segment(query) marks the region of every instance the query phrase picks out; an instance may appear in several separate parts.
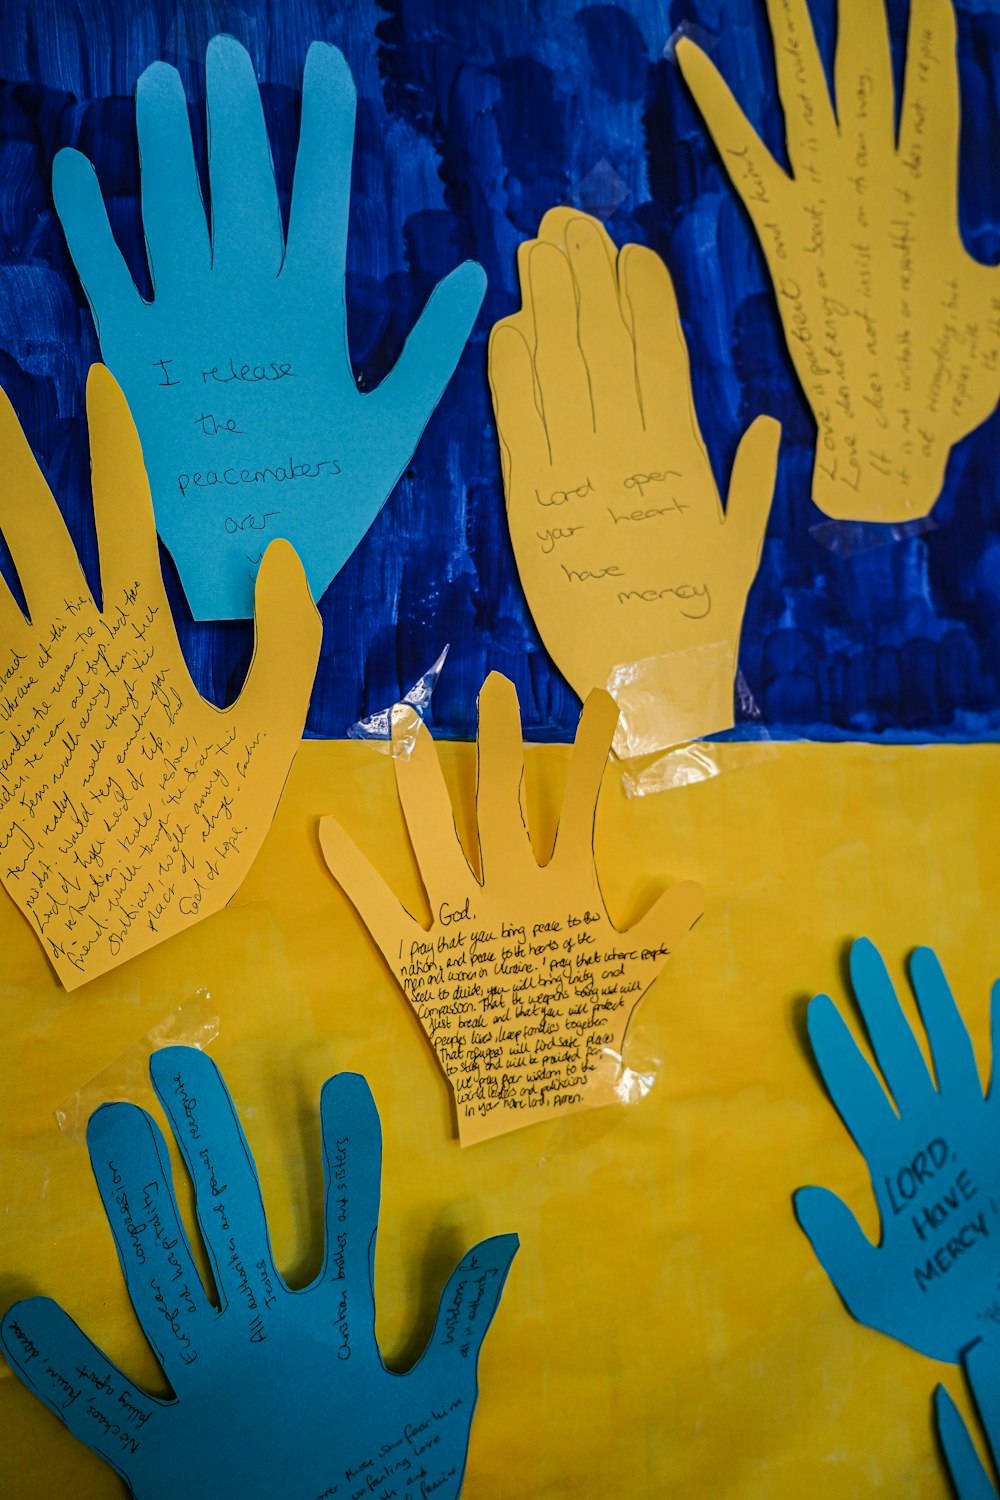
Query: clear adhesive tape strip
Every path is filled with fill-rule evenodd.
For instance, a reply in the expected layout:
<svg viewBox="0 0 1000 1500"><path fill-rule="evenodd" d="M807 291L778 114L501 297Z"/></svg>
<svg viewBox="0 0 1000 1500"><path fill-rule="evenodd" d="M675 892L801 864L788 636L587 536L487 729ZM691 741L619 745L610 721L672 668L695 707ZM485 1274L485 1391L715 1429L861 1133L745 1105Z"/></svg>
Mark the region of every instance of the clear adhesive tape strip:
<svg viewBox="0 0 1000 1500"><path fill-rule="evenodd" d="M54 1111L57 1126L68 1139L85 1144L87 1123L98 1107L106 1102L125 1102L141 1104L150 1100L148 1060L151 1053L167 1045L188 1045L204 1050L219 1035L220 1021L208 989L199 989L189 1000L179 1005Z"/></svg>

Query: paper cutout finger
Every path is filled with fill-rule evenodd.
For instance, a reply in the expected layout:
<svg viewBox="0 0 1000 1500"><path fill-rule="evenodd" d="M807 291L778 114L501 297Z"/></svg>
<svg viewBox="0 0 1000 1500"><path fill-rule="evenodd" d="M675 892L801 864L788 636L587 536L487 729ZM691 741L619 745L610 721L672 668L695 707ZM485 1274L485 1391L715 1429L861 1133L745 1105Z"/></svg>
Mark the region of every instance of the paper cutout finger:
<svg viewBox="0 0 1000 1500"><path fill-rule="evenodd" d="M676 46L681 70L755 227L770 272L790 354L818 427L812 496L817 506L836 520L901 522L928 514L939 496L951 447L991 415L1000 393L1000 270L973 261L963 246L957 216L959 101L952 0L912 0L898 140L894 129L895 99L887 23L882 0L840 0L833 100L819 56L805 0L767 0L791 174L774 162L713 64L689 38Z"/></svg>
<svg viewBox="0 0 1000 1500"><path fill-rule="evenodd" d="M464 856L432 739L411 713L398 712L394 724L396 782L408 831L433 918L428 928L412 917L333 817L321 819L320 838L326 865L359 912L422 1025L455 1094L460 1142L466 1146L544 1119L628 1099L634 1079L622 1060L622 1046L631 1014L670 954L704 909L701 886L686 880L664 893L627 933L616 930L604 905L596 870L593 841L596 803L617 714L607 693L594 692L584 707L573 753L555 847L549 862L540 868L532 852L520 798L523 762L519 709L513 684L494 672L479 697L477 816L481 874L477 877Z"/></svg>
<svg viewBox="0 0 1000 1500"><path fill-rule="evenodd" d="M522 584L545 648L582 699L595 687L608 688L619 704L622 722L614 747L623 755L638 754L731 727L738 645L746 599L757 569L774 486L781 427L767 416L756 419L741 442L724 511L694 410L687 351L670 276L657 255L637 245L617 249L597 219L562 206L545 214L537 239L521 245L519 255L522 309L494 326L490 343L490 379L502 456L509 528Z"/></svg>
<svg viewBox="0 0 1000 1500"><path fill-rule="evenodd" d="M997 1492L985 1469L966 1426L945 1387L939 1385L935 1392L935 1413L939 1437L949 1472L958 1500L996 1500ZM1000 1348L988 1340L977 1342L965 1355L963 1360L994 1463L1000 1455Z"/></svg>
<svg viewBox="0 0 1000 1500"><path fill-rule="evenodd" d="M996 1310L1000 1237L1000 1174L995 1093L984 1097L969 1036L935 954L927 947L914 951L909 971L930 1049L934 1073L929 1072L878 951L868 939L858 939L849 954L852 984L886 1087L866 1063L839 1012L826 995L816 996L807 1011L810 1042L832 1099L867 1162L883 1229L879 1245L870 1243L847 1205L823 1187L805 1187L795 1194L795 1212L820 1261L853 1317L934 1358L956 1362ZM994 989L994 1019L1000 1014L1000 987Z"/></svg>
<svg viewBox="0 0 1000 1500"><path fill-rule="evenodd" d="M172 554L195 619L243 618L252 614L254 581L269 541L285 537L296 547L317 600L351 555L394 487L457 364L485 293L485 274L473 261L462 264L436 287L394 368L375 390L361 394L349 359L345 297L346 241L357 92L345 60L337 47L317 42L310 47L304 71L301 126L286 244L259 92L249 54L231 37L219 35L209 43L206 60L211 237L201 196L183 90L177 70L156 62L140 76L136 93L143 221L154 297L142 300L115 244L94 170L87 158L71 148L57 153L52 189L66 239L92 310L104 360L125 390L142 440L160 535Z"/></svg>
<svg viewBox="0 0 1000 1500"><path fill-rule="evenodd" d="M131 1104L104 1105L93 1115L87 1135L91 1159L133 1306L175 1396L161 1400L142 1391L106 1358L57 1304L41 1296L17 1303L4 1316L0 1338L11 1367L70 1430L123 1477L136 1500L239 1495L242 1500L291 1500L352 1493L376 1479L375 1491L417 1500L430 1493L454 1500L460 1493L474 1408L479 1350L497 1307L518 1241L511 1233L483 1241L464 1257L442 1292L438 1318L428 1346L414 1368L400 1376L385 1369L376 1340L373 1277L381 1156L381 1124L366 1083L359 1075L341 1074L326 1082L321 1099L327 1253L316 1281L302 1291L290 1291L274 1264L254 1163L230 1096L215 1065L195 1048L175 1047L153 1053L149 1071L195 1187L197 1214L220 1304L212 1305L201 1284L177 1207L165 1143L152 1117Z"/></svg>
<svg viewBox="0 0 1000 1500"><path fill-rule="evenodd" d="M270 546L258 580L255 652L242 694L225 712L201 699L186 669L164 590L143 455L123 395L104 366L93 366L87 386L96 528L100 553L103 608L93 600L62 519L7 398L0 392L0 447L6 468L0 480L0 523L24 590L30 622L0 582L0 879L32 926L64 987L71 990L221 909L238 890L269 828L302 734L319 650L322 627L298 560L286 541Z"/></svg>

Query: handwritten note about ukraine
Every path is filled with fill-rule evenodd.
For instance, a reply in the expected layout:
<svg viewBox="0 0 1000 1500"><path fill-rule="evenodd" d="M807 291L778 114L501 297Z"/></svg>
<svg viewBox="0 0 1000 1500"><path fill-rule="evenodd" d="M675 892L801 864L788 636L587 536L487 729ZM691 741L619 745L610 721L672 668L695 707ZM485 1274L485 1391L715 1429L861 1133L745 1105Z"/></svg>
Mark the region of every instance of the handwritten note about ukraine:
<svg viewBox="0 0 1000 1500"><path fill-rule="evenodd" d="M536 1116L594 1102L600 1073L621 1070L620 1046L625 1021L671 950L664 943L640 949L611 931L605 914L587 909L540 921L520 922L503 919L483 927L481 911L470 913L468 897L457 912L442 902L435 927L452 929L406 943L395 970L452 1084L463 1133L475 1137L477 1121L488 1121L499 1109L496 1124L520 1113L527 1124Z"/></svg>
<svg viewBox="0 0 1000 1500"><path fill-rule="evenodd" d="M200 698L185 667L162 584L150 501L139 444L123 397L106 369L94 366L88 387L96 526L101 554L104 608L97 609L56 507L6 400L0 404L0 430L8 470L0 485L0 522L18 568L32 621L27 621L5 588L0 612L0 878L33 927L66 988L81 984L222 907L238 889L270 824L303 727L321 631L300 564L286 542L275 546L260 577L257 650L243 694L225 713Z"/></svg>
<svg viewBox="0 0 1000 1500"><path fill-rule="evenodd" d="M618 932L604 906L596 871L593 843L595 807L617 714L609 695L596 691L585 705L571 762L555 848L548 863L539 867L531 848L520 799L523 760L517 700L511 683L494 673L483 686L479 702L479 775L476 799L481 871L476 875L461 848L433 742L421 727L408 754L412 716L397 715L395 769L399 796L432 915L428 927L409 914L333 817L321 820L321 843L328 867L357 908L412 1006L454 1090L461 1143L470 1144L567 1112L627 1100L642 1087L621 1056L633 1010L703 907L703 892L690 880L674 886L627 932Z"/></svg>

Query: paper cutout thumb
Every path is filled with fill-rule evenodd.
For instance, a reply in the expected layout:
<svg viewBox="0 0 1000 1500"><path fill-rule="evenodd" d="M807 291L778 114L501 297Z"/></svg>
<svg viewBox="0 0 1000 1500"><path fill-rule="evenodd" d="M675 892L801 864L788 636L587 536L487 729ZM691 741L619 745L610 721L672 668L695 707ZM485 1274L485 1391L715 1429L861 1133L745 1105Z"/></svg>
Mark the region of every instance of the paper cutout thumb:
<svg viewBox="0 0 1000 1500"><path fill-rule="evenodd" d="M952 1399L942 1384L935 1391L934 1402L938 1433L951 1479L959 1500L996 1500L997 1492L985 1469L970 1435ZM986 1341L980 1341L967 1352L964 1362L994 1463L1000 1453L1000 1348Z"/></svg>

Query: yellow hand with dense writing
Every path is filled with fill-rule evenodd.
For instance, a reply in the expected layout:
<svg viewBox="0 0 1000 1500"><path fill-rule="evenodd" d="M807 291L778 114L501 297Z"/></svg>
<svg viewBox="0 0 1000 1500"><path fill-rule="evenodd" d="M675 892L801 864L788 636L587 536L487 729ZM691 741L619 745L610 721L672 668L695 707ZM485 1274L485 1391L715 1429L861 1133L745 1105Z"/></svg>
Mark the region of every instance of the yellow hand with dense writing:
<svg viewBox="0 0 1000 1500"><path fill-rule="evenodd" d="M952 0L911 0L904 90L896 140L893 72L883 0L840 0L833 101L813 34L807 0L767 0L791 176L776 163L742 112L712 62L687 38L676 49L682 71L751 219L767 261L791 357L819 428L811 494L818 507L837 520L901 522L928 514L939 495L951 446L990 416L1000 393L1000 270L973 261L962 244L956 211L960 107Z"/></svg>
<svg viewBox="0 0 1000 1500"><path fill-rule="evenodd" d="M494 672L480 691L477 788L478 870L472 869L457 836L451 804L432 739L409 710L394 714L394 765L399 798L431 913L430 926L411 915L333 817L322 818L319 835L327 866L356 908L417 1015L455 1093L460 1141L464 1146L568 1112L626 1100L644 1085L624 1064L621 1049L632 1013L669 954L703 911L703 889L689 880L670 888L628 932L618 932L607 913L596 873L593 839L596 803L616 719L615 705L605 692L591 693L584 708L570 764L556 843L548 863L538 866L525 825L522 796L523 756L518 702L512 683Z"/></svg>
<svg viewBox="0 0 1000 1500"><path fill-rule="evenodd" d="M321 626L301 565L287 541L272 543L258 577L254 658L239 700L223 712L201 698L187 673L163 586L150 496L140 445L122 393L104 366L93 366L87 386L95 521L101 564L102 608L93 599L65 525L6 397L0 391L0 524L24 590L29 620L0 581L0 879L36 932L61 982L70 990L224 907L244 878L269 828L302 732L319 649Z"/></svg>
<svg viewBox="0 0 1000 1500"><path fill-rule="evenodd" d="M554 661L582 699L596 686L610 690L623 716L615 749L632 755L726 728L733 723L733 683L746 596L756 573L774 486L780 428L770 417L759 417L746 432L737 453L725 513L694 411L687 350L669 273L654 252L633 244L618 251L598 221L564 206L546 213L537 239L521 244L519 257L522 309L493 327L488 365L502 456L509 529L522 584L543 641Z"/></svg>

